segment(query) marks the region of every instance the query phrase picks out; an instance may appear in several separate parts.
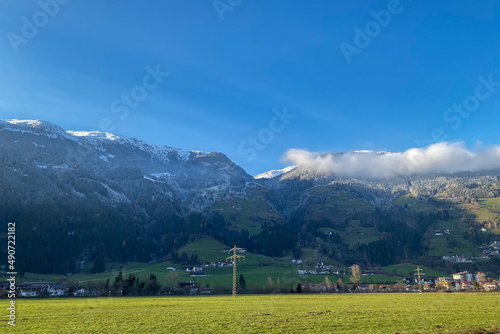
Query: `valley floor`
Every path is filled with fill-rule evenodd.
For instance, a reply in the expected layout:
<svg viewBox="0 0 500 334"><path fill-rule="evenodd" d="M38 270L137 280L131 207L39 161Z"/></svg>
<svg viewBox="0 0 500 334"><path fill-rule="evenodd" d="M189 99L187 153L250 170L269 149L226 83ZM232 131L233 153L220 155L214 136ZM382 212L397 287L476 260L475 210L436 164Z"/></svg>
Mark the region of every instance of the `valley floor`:
<svg viewBox="0 0 500 334"><path fill-rule="evenodd" d="M17 301L17 320L15 330L3 319L0 332L46 333L265 333L269 332L284 333L470 333L500 333L500 293L433 293L429 294L337 294L312 295L304 294L280 295L242 295L235 298L228 296L100 298L60 299L21 299Z"/></svg>

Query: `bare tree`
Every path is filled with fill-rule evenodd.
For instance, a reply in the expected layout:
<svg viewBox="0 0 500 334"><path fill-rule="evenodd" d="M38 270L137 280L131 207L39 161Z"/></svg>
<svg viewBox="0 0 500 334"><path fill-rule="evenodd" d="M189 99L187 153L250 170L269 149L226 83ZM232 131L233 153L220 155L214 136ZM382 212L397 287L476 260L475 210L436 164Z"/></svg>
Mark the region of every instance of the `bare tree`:
<svg viewBox="0 0 500 334"><path fill-rule="evenodd" d="M269 293L273 292L275 286L273 281L271 277L267 277L267 280L265 286L265 290L268 294Z"/></svg>
<svg viewBox="0 0 500 334"><path fill-rule="evenodd" d="M360 267L356 264L355 264L350 267L351 271L351 275L350 279L353 284L357 286L360 282L361 284L361 274Z"/></svg>
<svg viewBox="0 0 500 334"><path fill-rule="evenodd" d="M397 292L404 292L405 290L405 286L403 282L401 281L403 280L398 280L398 282L393 286L393 290Z"/></svg>
<svg viewBox="0 0 500 334"><path fill-rule="evenodd" d="M324 284L326 288L326 291L329 292L331 290L332 286L332 284L327 275L326 277L325 275Z"/></svg>
<svg viewBox="0 0 500 334"><path fill-rule="evenodd" d="M281 280L278 276L276 283L276 287L279 289L281 289Z"/></svg>
<svg viewBox="0 0 500 334"><path fill-rule="evenodd" d="M173 287L177 286L177 284L179 280L180 275L179 274L177 271L172 271L167 274L167 280L168 286L173 288Z"/></svg>
<svg viewBox="0 0 500 334"><path fill-rule="evenodd" d="M342 278L339 277L337 283L337 288L338 292L341 292L343 289L343 282Z"/></svg>

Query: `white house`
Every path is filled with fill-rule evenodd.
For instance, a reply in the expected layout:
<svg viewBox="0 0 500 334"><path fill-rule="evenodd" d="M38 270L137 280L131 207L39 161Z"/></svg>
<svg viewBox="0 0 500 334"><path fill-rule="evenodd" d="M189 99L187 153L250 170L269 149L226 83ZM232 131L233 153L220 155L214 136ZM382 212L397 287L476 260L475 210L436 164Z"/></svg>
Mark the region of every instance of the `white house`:
<svg viewBox="0 0 500 334"><path fill-rule="evenodd" d="M48 286L47 291L48 292L50 296L56 297L60 296L64 296L66 292L66 288L64 285L52 284Z"/></svg>

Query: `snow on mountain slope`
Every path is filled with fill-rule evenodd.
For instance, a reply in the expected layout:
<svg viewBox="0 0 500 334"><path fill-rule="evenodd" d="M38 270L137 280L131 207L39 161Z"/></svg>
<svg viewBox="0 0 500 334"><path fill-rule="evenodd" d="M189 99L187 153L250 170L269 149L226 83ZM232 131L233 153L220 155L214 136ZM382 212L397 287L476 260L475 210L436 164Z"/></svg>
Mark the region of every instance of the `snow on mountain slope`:
<svg viewBox="0 0 500 334"><path fill-rule="evenodd" d="M116 140L120 138L120 137L114 134L105 132L95 131L74 131L70 130L66 132L74 136L87 138L87 139L108 140Z"/></svg>
<svg viewBox="0 0 500 334"><path fill-rule="evenodd" d="M111 133L96 131L67 131L67 133L80 139L84 143L88 143L93 146L98 147L104 144L109 144L113 143L130 145L142 151L150 153L156 157L160 158L164 161L170 161L169 156L174 152L176 153L179 160L185 162L191 157L196 157L205 153L198 151L187 151L162 145L147 143L138 139L119 136Z"/></svg>
<svg viewBox="0 0 500 334"><path fill-rule="evenodd" d="M46 136L51 138L55 138L62 137L68 139L75 140L74 137L69 134L64 130L60 127L52 123L44 121L38 120L29 120L7 119L0 119L0 131L8 131L24 133L30 133L36 135L41 135Z"/></svg>
<svg viewBox="0 0 500 334"><path fill-rule="evenodd" d="M260 174L254 177L256 179L269 179L282 175L291 171L295 169L298 166L290 166L280 170L273 170L263 173Z"/></svg>
<svg viewBox="0 0 500 334"><path fill-rule="evenodd" d="M134 148L151 154L162 161L168 162L174 153L178 161L185 162L192 157L200 156L205 153L198 151L188 151L162 145L152 144L133 138L129 138L105 132L95 131L66 131L53 123L37 120L0 119L0 131L7 131L18 132L24 134L26 133L41 136L40 135L55 139L60 138L69 139L79 143L88 148L96 149L105 153L113 143L129 145Z"/></svg>
<svg viewBox="0 0 500 334"><path fill-rule="evenodd" d="M223 154L183 150L167 146L147 143L140 140L97 131L67 131L51 123L37 120L0 120L0 155L6 162L0 169L0 176L5 175L14 189L18 188L25 176L30 177L29 189L22 190L30 196L25 201L31 203L63 193L71 197L85 198L88 203L100 202L106 205L117 205L124 202L146 197L158 198L162 196L181 201L188 206L200 210L204 210L219 197L219 193L245 195L245 184L253 178Z"/></svg>

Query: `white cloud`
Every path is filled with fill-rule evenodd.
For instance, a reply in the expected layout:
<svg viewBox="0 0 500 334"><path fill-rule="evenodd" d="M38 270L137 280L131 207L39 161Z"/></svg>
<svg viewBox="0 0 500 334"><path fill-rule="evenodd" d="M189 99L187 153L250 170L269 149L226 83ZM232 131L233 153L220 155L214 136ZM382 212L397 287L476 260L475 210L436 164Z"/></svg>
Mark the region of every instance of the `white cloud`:
<svg viewBox="0 0 500 334"><path fill-rule="evenodd" d="M463 143L440 142L424 148L413 148L403 152L382 152L362 151L339 154L312 152L300 149L289 149L282 158L282 162L287 162L320 172L333 174L344 177L377 178L387 178L397 176L405 176L413 174L438 173L450 173L464 171L473 171L488 170L500 168L500 145L486 148L477 147L474 151L467 149Z"/></svg>

